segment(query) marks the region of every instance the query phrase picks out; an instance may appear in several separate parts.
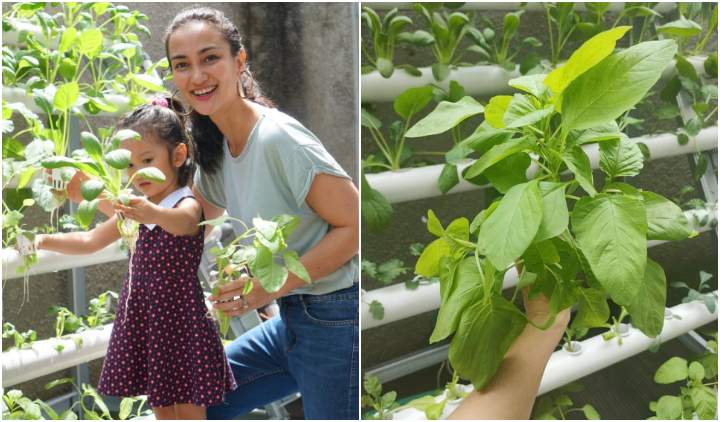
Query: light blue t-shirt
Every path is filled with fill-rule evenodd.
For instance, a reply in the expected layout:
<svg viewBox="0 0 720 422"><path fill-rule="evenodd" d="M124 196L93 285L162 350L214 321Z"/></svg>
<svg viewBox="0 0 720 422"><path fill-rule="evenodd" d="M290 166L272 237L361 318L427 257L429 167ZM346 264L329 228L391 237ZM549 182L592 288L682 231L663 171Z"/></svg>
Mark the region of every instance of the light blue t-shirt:
<svg viewBox="0 0 720 422"><path fill-rule="evenodd" d="M257 122L242 153L237 157L232 157L225 138L223 142L223 159L220 168L212 175L197 170L193 181L199 192L210 204L226 210L231 217L239 219L251 226L253 218L259 216L267 221L278 214L292 214L300 217L300 224L287 241L289 248L302 256L324 237L333 227L312 210L305 200L315 176L322 173L345 178L350 178L314 135L295 119L277 110L268 108ZM305 286L294 290L292 294L305 294L320 295L347 288L359 280L358 254L333 272ZM246 229L238 222L232 222L235 232L241 235ZM241 240L246 246L252 244L252 238ZM284 265L282 258L278 258L275 263Z"/></svg>

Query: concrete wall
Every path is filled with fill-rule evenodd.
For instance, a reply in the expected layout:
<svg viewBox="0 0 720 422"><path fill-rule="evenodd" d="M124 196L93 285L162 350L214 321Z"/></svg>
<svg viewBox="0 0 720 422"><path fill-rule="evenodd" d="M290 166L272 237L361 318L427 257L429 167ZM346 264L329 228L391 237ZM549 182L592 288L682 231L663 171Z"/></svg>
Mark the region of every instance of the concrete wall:
<svg viewBox="0 0 720 422"><path fill-rule="evenodd" d="M358 186L358 155L359 133L357 127L358 63L357 5L348 3L213 3L212 6L224 12L240 29L253 73L280 110L296 118L315 134ZM23 291L21 279L9 280L3 289L3 322L11 322L21 331L32 329L38 332L39 340L54 336L54 316L45 316L46 311L51 305L68 306L68 272L35 275L30 276L30 301L19 311ZM149 17L148 27L152 35L151 39L140 33L140 38L151 58L156 61L166 55L162 37L166 27L175 15L192 3L123 3L133 10L139 10ZM88 300L108 290L121 291L127 262L121 262L86 267ZM42 386L55 379L71 376L68 370L15 386L31 398L47 399L70 389L62 386L46 391ZM25 223L30 227L40 226L50 221L49 214L33 206L26 213ZM97 385L102 359L90 363L92 385ZM89 118L93 127L114 125L114 118ZM25 127L24 119L13 119L16 126L20 131ZM3 13L10 10L12 3L3 2ZM32 139L22 136L18 139L25 144ZM175 88L171 80L165 83L171 91ZM3 350L13 343L3 340ZM105 216L99 216L97 221L106 220Z"/></svg>
<svg viewBox="0 0 720 422"><path fill-rule="evenodd" d="M417 258L410 254L408 247L415 242L426 244L437 238L428 232L422 218L426 217L428 209L432 209L444 225L459 217L472 218L492 200L491 190L477 190L469 192L394 204L394 213L389 230L379 234L372 234L363 224L362 239L362 258L379 264L393 258L401 259L407 267L414 268ZM428 340L434 327L437 311L433 311L371 329L362 331L362 368L366 370L386 364L391 361L430 346ZM717 238L714 232L707 232L695 238L650 248L648 256L662 265L669 281L682 281L697 285L700 270L716 274L718 266ZM631 181L635 186L672 198L678 195L682 186L691 185L696 188L696 197L700 197L701 187L693 181L692 156L681 156L646 162L642 173ZM526 12L521 18L520 29L515 39L533 36L541 40L544 46L531 50L547 58L550 54L547 22L544 12ZM430 65L435 62L430 50L401 44L396 47L394 63L398 65L407 63L418 67ZM408 141L409 145L419 151L447 151L453 144L448 134ZM430 377L424 387L419 386L417 378L406 383L399 380L392 384L398 392L398 398L435 388L435 377ZM386 128L398 117L390 103L362 105L371 107ZM379 151L368 130L363 128L361 132L361 158ZM652 114L645 113L639 117L648 119L645 124L647 128L655 126L658 132L676 129L678 122L653 120ZM412 32L419 29L426 30L424 20L412 10L404 10L399 13L411 18L414 22L403 29ZM479 17L491 20L497 29L501 27L505 12L481 12ZM361 22L362 45L373 54L372 38L365 24ZM363 289L371 290L385 286L381 282L364 276ZM671 288L668 294L668 304L680 302L681 292ZM581 43L569 43L564 50L563 58L567 58ZM412 268L404 275L398 277L394 283L401 283L414 277ZM437 106L432 102L412 122L418 121ZM713 34L706 48L717 51L717 34ZM464 57L468 62L480 61L480 56L469 53ZM608 28L618 15L609 14L606 18ZM469 125L468 135L481 120L479 117ZM594 176L596 181L604 181L604 175L597 170ZM444 163L444 156L433 156L437 163ZM710 284L717 287L717 274ZM479 20L476 13L476 27L481 27ZM466 39L458 50L470 43ZM387 11L378 11L382 19ZM489 98L475 98L486 103ZM653 89L658 92L663 87L659 85Z"/></svg>

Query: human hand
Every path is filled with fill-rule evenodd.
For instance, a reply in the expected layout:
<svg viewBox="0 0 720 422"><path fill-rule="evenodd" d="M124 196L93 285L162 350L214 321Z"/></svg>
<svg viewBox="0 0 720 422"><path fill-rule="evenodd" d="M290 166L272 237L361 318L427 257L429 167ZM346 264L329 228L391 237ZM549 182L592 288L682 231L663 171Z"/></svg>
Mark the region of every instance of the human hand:
<svg viewBox="0 0 720 422"><path fill-rule="evenodd" d="M251 278L244 276L238 279L234 279L225 285L218 286L219 294L209 296L208 300L214 302L213 309L221 309L225 311L224 314L231 317L241 315L245 313L262 307L274 300L282 296L282 289L274 293L270 293L265 290L257 278ZM248 295L243 295L244 287L248 278L250 278L253 284L253 288ZM218 301L230 300L227 302L218 302ZM247 308L244 307L247 302Z"/></svg>
<svg viewBox="0 0 720 422"><path fill-rule="evenodd" d="M114 205L113 208L118 211L121 211L125 217L144 224L157 224L159 215L161 211L160 207L152 203L145 198L137 197L130 197L127 207L119 203Z"/></svg>
<svg viewBox="0 0 720 422"><path fill-rule="evenodd" d="M48 236L47 235L41 234L35 236L34 245L35 245L35 249L38 250L42 249L42 245L44 237ZM19 252L19 246L17 242L13 245L14 250Z"/></svg>
<svg viewBox="0 0 720 422"><path fill-rule="evenodd" d="M522 290L527 319L536 325L541 326L545 325L551 317L550 306L550 301L545 295L541 293L531 300L527 297L531 286L525 286ZM567 308L556 315L555 320L550 328L554 330L560 329L564 331L570 319L571 308Z"/></svg>
<svg viewBox="0 0 720 422"><path fill-rule="evenodd" d="M69 199L74 202L79 203L84 200L81 193L81 183L87 180L91 180L91 178L81 171L77 170L74 175L70 182L66 184L66 188ZM51 173L51 169L45 169L45 173L46 177L45 179L48 183L52 183Z"/></svg>

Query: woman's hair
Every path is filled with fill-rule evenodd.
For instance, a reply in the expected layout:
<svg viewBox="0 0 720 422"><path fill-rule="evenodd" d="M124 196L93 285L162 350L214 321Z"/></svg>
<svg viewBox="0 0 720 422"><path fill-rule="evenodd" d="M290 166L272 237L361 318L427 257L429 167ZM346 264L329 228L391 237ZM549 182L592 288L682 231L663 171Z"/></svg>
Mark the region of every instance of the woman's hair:
<svg viewBox="0 0 720 422"><path fill-rule="evenodd" d="M203 171L212 175L221 165L223 154L223 142L224 136L209 116L203 115L193 110L188 117L192 138L197 146L194 153L195 160ZM212 25L229 44L231 53L235 56L239 55L244 49L239 31L235 25L220 11L212 8L195 6L183 10L176 16L166 29L164 39L168 61L170 60L168 48L170 36L180 27L191 22L204 22ZM245 96L253 102L269 107L274 107L273 103L263 95L258 81L251 76L248 63L246 60L243 68L248 72L243 72L240 81Z"/></svg>
<svg viewBox="0 0 720 422"><path fill-rule="evenodd" d="M166 146L172 162L172 153L177 146L181 144L186 145L188 158L177 170L177 181L181 187L187 186L191 183L195 168L193 157L195 149L190 141L185 125L184 118L175 113L174 109L181 113L185 112L182 103L167 96L155 99L152 103L139 106L132 111L125 113L115 127L117 131L125 129L133 130L146 137L150 136L160 143ZM162 102L163 98L167 105Z"/></svg>

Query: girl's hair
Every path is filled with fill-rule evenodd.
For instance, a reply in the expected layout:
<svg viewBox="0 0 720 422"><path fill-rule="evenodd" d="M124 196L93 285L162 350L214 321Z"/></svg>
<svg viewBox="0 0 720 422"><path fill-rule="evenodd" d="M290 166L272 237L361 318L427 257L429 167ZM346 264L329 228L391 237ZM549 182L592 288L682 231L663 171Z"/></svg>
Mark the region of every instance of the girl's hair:
<svg viewBox="0 0 720 422"><path fill-rule="evenodd" d="M191 136L197 146L195 150L195 160L203 171L212 175L220 167L223 156L223 142L224 136L209 116L203 115L193 110L188 118L191 129ZM168 61L170 60L168 48L170 36L180 27L191 22L204 22L213 26L228 43L232 54L237 57L244 49L239 31L235 25L220 11L212 8L195 6L183 10L176 16L166 29L164 39ZM251 76L247 59L244 65L245 71L240 78L243 90L248 99L256 103L269 107L274 107L273 103L263 95L258 81Z"/></svg>
<svg viewBox="0 0 720 422"><path fill-rule="evenodd" d="M175 113L174 109L181 113L185 112L182 103L167 96L163 96L169 106L151 103L139 106L132 111L124 114L116 125L116 130L131 129L146 137L151 136L158 142L166 146L171 158L175 148L181 144L186 145L188 158L180 167L177 172L178 184L182 187L187 186L191 183L195 168L195 164L192 158L195 150L186 131L184 118Z"/></svg>

